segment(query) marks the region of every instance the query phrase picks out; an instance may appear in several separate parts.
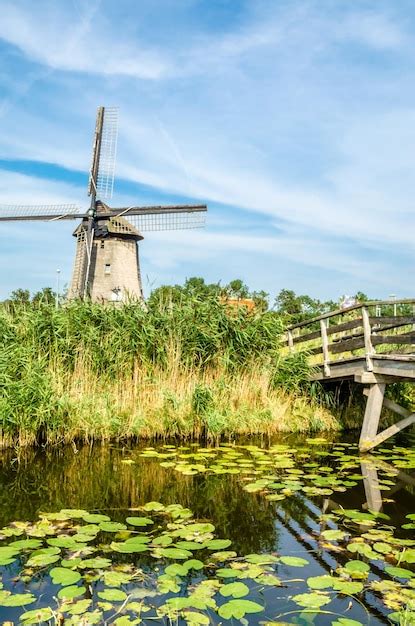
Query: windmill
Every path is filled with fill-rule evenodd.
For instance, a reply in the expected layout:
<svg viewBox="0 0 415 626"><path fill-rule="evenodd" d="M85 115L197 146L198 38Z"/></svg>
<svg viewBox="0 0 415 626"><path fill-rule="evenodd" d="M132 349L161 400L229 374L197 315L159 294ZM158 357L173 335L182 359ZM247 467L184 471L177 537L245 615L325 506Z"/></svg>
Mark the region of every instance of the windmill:
<svg viewBox="0 0 415 626"><path fill-rule="evenodd" d="M89 176L88 191L90 202L88 210L84 211L75 205L38 205L34 206L20 205L0 205L0 221L42 221L81 220L73 234L76 238L76 251L68 297L72 299L88 297L95 301L106 302L117 302L143 298L138 249L138 242L144 238L141 232L195 228L204 226L204 213L208 210L205 205L136 206L112 208L102 201L112 198L118 129L118 108L98 107L91 168Z"/></svg>

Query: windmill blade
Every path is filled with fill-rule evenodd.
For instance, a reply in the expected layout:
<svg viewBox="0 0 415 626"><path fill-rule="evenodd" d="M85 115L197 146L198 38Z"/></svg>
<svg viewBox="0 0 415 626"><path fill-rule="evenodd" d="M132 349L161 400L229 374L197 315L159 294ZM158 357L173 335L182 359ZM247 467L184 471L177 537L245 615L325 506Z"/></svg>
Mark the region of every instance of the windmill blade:
<svg viewBox="0 0 415 626"><path fill-rule="evenodd" d="M0 205L0 221L55 221L67 219L75 219L88 216L82 213L80 208L74 204L39 205Z"/></svg>
<svg viewBox="0 0 415 626"><path fill-rule="evenodd" d="M92 163L91 168L88 187L88 194L97 197L110 199L113 193L115 163L117 146L118 128L118 108L112 107L99 107L98 109L94 139Z"/></svg>
<svg viewBox="0 0 415 626"><path fill-rule="evenodd" d="M160 206L134 207L114 209L111 212L113 216L117 215L125 217L137 228L141 231L155 231L176 230L200 228L204 226L205 222L206 205L174 205L170 206Z"/></svg>

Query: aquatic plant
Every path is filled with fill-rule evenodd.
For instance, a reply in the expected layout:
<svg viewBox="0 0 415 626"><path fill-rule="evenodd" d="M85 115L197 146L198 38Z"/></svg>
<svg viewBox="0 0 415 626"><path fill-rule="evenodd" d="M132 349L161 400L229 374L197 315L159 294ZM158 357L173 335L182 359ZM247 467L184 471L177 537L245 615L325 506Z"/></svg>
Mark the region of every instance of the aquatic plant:
<svg viewBox="0 0 415 626"><path fill-rule="evenodd" d="M330 444L325 438L311 438L302 445L276 444L267 449L252 445L208 447L164 445L158 449L147 447L135 459L151 463L157 460L166 472L176 471L191 481L199 475L236 476L250 498L264 497L277 512L282 503L268 496L277 495L294 504L302 499L331 496L331 507L318 517L319 524L313 531L319 554L332 555L324 562L325 571L316 575L307 557L283 550L263 553L239 554L229 538L217 536L215 525L208 519L195 517L188 507L175 503L167 505L155 500L111 516L107 510L63 509L53 513L42 512L38 520L13 522L0 530L0 615L23 624L125 624L144 623L209 624L238 619L243 624L300 624L321 616L330 626L362 626L370 621L364 605L369 597L377 597L382 614L394 623L410 625L414 620L415 592L415 540L407 537L415 526L415 514L408 513L402 527L395 530L387 514L379 510L343 508L335 503L336 497L369 475L367 469L360 475L357 470L363 462L378 470L373 480L387 495L395 477L404 469L415 468L415 452L407 448L383 449L374 456L361 459L356 454L356 447L340 443ZM136 464L131 451L128 458L133 472ZM294 518L301 527L301 515Z"/></svg>
<svg viewBox="0 0 415 626"><path fill-rule="evenodd" d="M271 312L248 313L244 308L230 313L216 298L196 299L189 298L178 305L163 307L157 302L146 309L136 303L119 308L105 307L88 302L70 304L58 310L51 305L16 304L0 306L0 439L4 444L82 439L87 440L141 436L215 437L239 433L270 433L280 430L318 430L338 427L335 418L315 400L306 396L307 365L303 357L285 357L281 355L278 341L282 328L280 318Z"/></svg>

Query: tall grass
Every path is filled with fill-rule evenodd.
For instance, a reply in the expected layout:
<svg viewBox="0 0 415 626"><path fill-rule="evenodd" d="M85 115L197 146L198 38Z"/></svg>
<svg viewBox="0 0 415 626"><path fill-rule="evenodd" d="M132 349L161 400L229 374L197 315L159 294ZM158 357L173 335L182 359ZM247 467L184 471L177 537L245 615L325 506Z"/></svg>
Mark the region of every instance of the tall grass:
<svg viewBox="0 0 415 626"><path fill-rule="evenodd" d="M4 446L16 441L22 444L41 440L47 442L135 437L216 437L241 433L271 433L278 430L296 431L318 430L336 427L335 419L315 402L305 398L303 392L307 366L302 356L284 358L279 352L278 339L282 331L281 319L272 312L251 314L242 309L230 312L214 298L189 298L178 305L151 304L146 308L134 303L118 308L89 303L71 303L57 310L52 305L12 304L0 306L0 436Z"/></svg>

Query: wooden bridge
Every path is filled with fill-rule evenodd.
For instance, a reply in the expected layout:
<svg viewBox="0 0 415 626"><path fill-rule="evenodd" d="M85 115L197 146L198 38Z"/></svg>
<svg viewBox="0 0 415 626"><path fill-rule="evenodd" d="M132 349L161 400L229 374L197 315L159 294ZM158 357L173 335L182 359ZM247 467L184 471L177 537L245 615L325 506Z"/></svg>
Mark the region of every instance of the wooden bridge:
<svg viewBox="0 0 415 626"><path fill-rule="evenodd" d="M342 310L334 311L291 326L287 331L286 344L291 352L298 351L306 352L309 356L312 367L311 379L318 381L331 381L352 380L365 386L364 392L367 398L359 444L360 451L368 451L403 429L415 423L415 414L394 402L384 397L387 384L407 381L415 383L415 300L391 300L362 303ZM395 424L378 434L378 429L383 406L403 418Z"/></svg>

